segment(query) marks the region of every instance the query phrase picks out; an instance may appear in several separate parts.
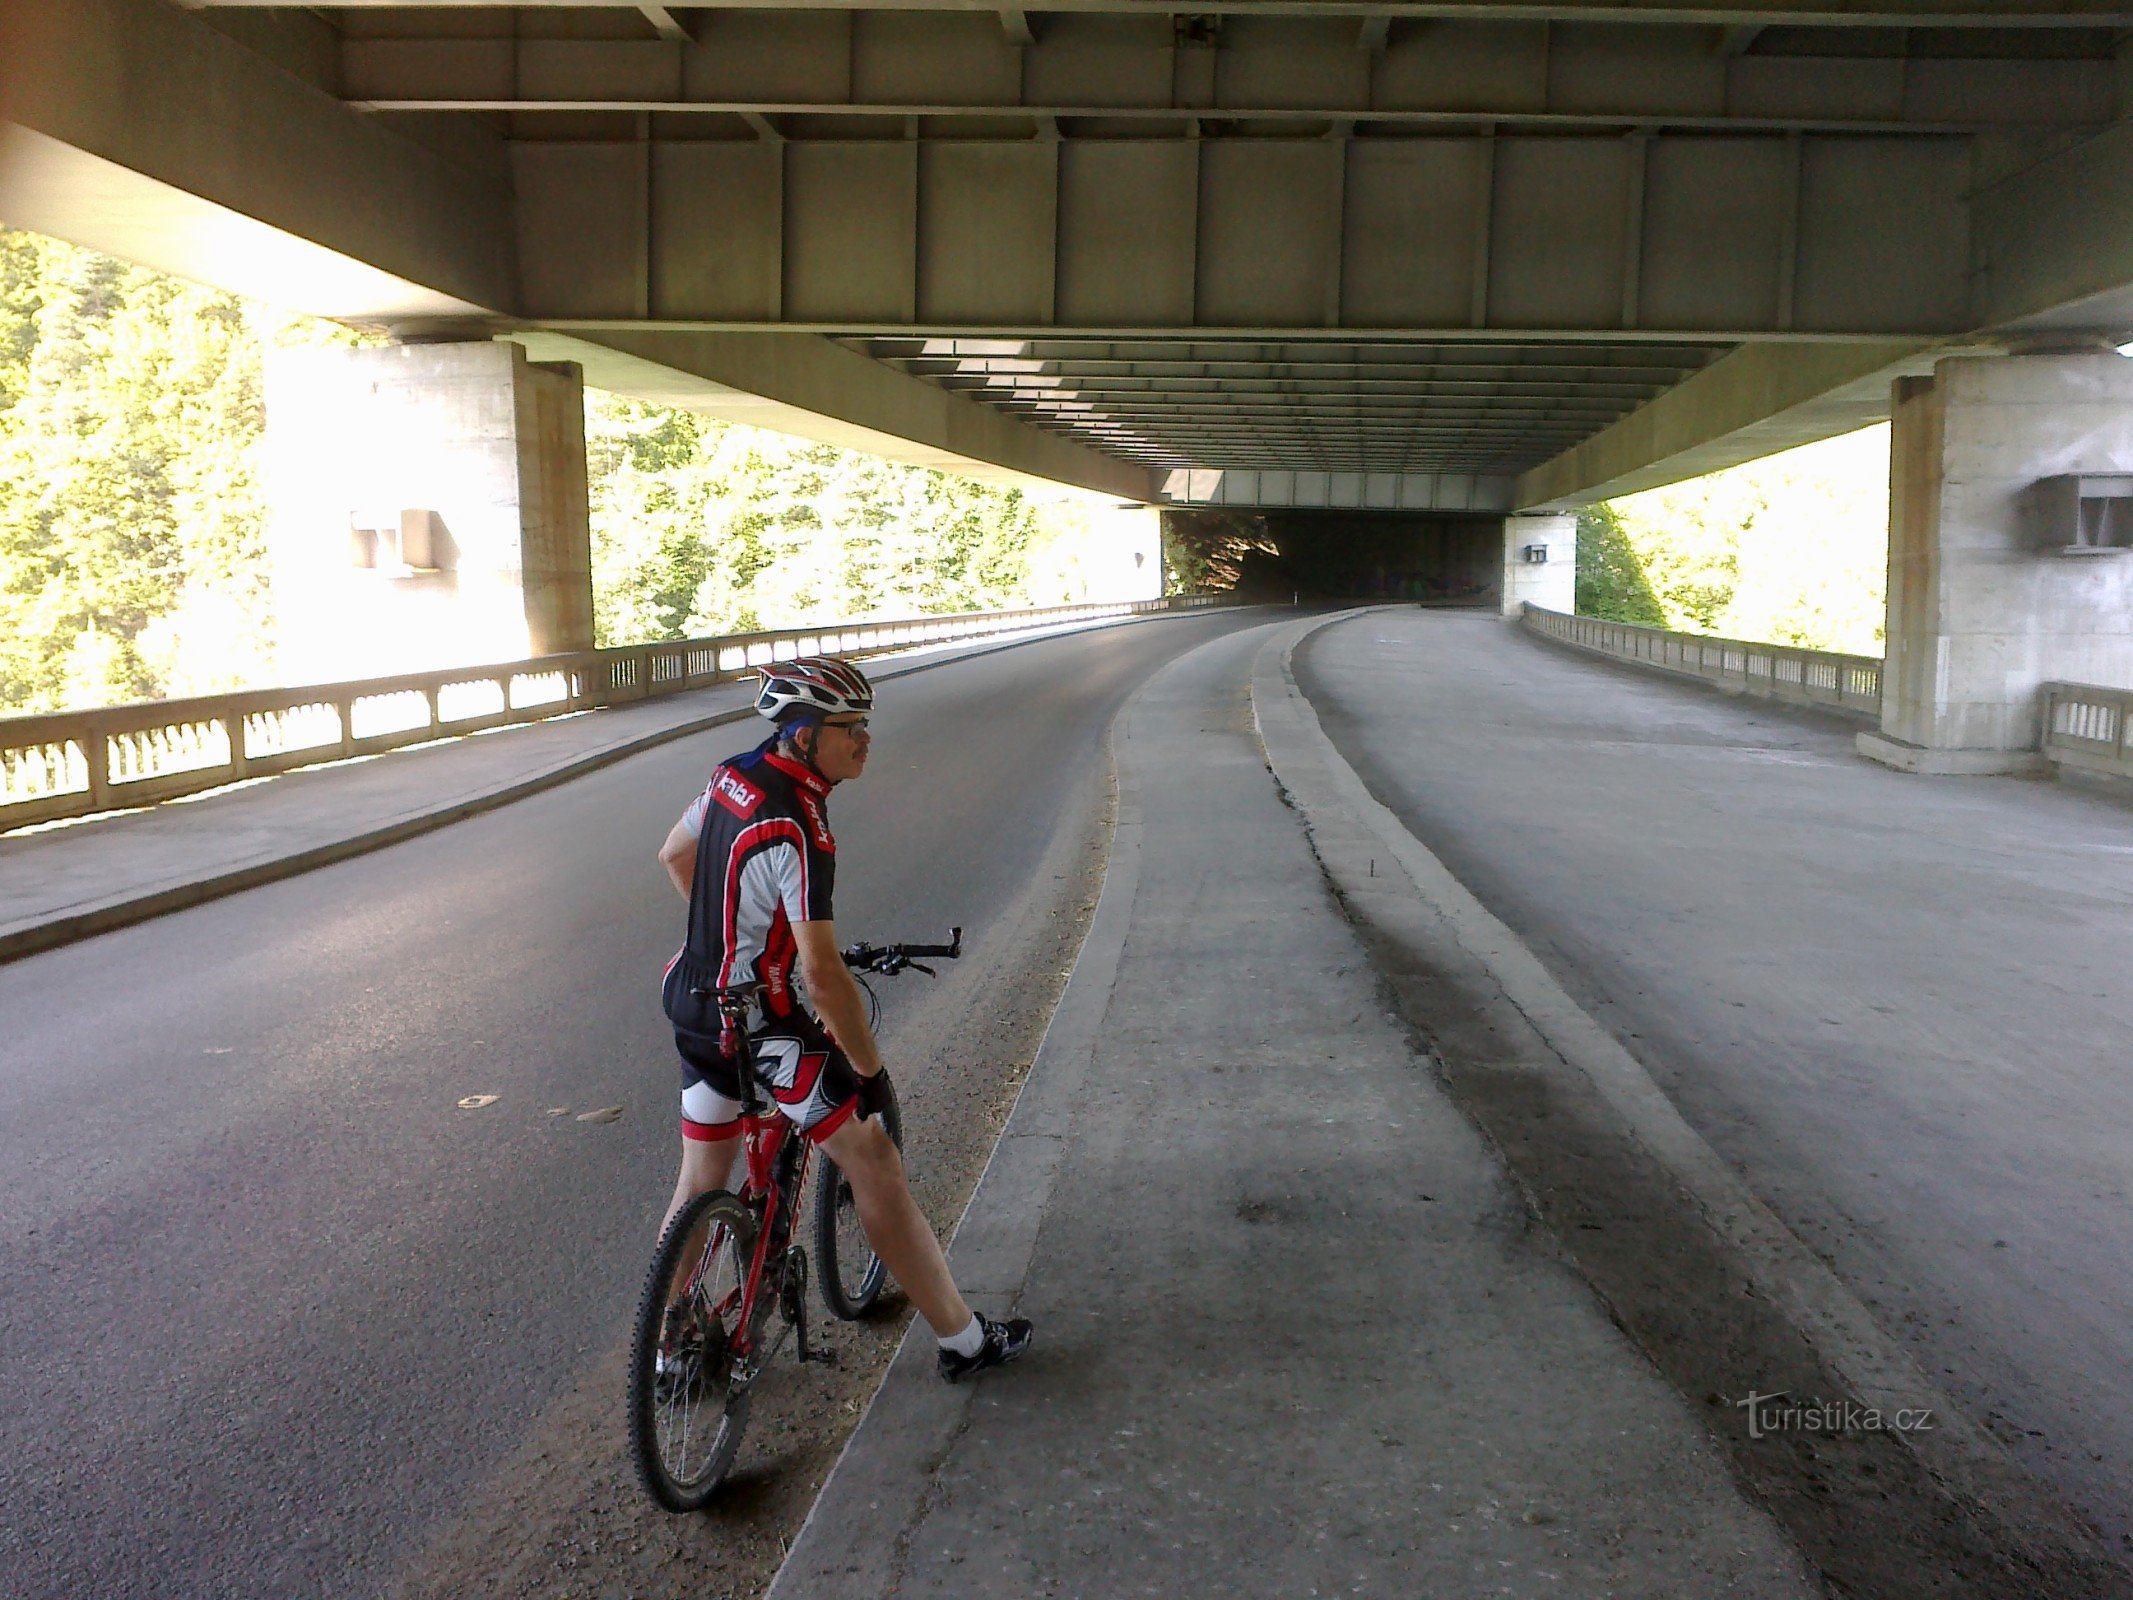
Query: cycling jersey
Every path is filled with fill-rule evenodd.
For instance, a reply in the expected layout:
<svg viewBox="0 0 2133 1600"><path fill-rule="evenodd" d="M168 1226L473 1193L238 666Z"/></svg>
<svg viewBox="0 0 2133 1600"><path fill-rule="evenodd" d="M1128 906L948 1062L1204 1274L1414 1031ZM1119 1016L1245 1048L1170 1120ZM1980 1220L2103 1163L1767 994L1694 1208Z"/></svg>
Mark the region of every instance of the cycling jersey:
<svg viewBox="0 0 2133 1600"><path fill-rule="evenodd" d="M773 1021L793 1018L801 1012L794 977L798 954L793 923L831 919L836 847L825 816L829 783L804 764L776 752L776 735L754 750L723 762L681 821L698 837L686 942L667 970L663 993L666 1013L680 1031L716 1037L721 1026L710 990L759 981L765 1015Z"/></svg>

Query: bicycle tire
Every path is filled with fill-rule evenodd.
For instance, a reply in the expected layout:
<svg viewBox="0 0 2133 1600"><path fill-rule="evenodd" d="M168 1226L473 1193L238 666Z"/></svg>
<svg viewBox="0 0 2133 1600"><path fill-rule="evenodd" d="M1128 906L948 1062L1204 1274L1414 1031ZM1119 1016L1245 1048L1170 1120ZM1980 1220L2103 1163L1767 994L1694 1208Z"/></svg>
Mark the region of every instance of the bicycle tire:
<svg viewBox="0 0 2133 1600"><path fill-rule="evenodd" d="M737 1329L742 1294L756 1236L756 1219L740 1198L721 1189L696 1196L678 1212L661 1239L643 1287L631 1344L628 1407L630 1451L640 1477L653 1499L671 1513L701 1510L716 1494L732 1466L748 1416L749 1394L732 1388L733 1367L730 1342Z"/></svg>
<svg viewBox="0 0 2133 1600"><path fill-rule="evenodd" d="M815 1191L815 1260L822 1302L833 1316L848 1321L864 1318L877 1303L887 1278L886 1266L873 1251L858 1224L850 1184L834 1161L825 1154ZM901 1150L903 1141L900 1111L892 1081L881 1117L895 1145Z"/></svg>

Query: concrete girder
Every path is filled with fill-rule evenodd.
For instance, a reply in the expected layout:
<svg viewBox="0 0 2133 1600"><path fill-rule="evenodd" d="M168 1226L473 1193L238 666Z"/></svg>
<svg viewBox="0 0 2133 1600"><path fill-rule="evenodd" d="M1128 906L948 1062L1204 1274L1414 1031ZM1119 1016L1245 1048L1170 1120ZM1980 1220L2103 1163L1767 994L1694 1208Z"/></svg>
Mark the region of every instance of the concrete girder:
<svg viewBox="0 0 2133 1600"><path fill-rule="evenodd" d="M1743 346L1610 426L1519 477L1512 500L1519 510L1570 508L1690 478L1887 419L1891 386L1896 378L1928 372L1948 347L1913 341L1884 341L1812 345L1764 343Z"/></svg>
<svg viewBox="0 0 2133 1600"><path fill-rule="evenodd" d="M2119 114L2116 68L2103 31L1980 52L1966 34L1926 35L1897 55L1871 39L1834 53L1827 30L1769 38L1752 26L1724 31L1729 47L1713 50L1709 26L1624 26L1575 21L1450 21L1388 33L1340 16L1234 17L1219 35L1220 71L1189 96L1180 89L1181 48L1160 15L1059 14L1021 43L988 12L718 11L698 23L700 47L677 50L652 38L481 37L472 18L466 35L400 33L389 19L368 30L354 17L340 48L342 94L379 110L512 113L524 135L540 134L526 119L648 114L699 119L697 137L744 113L792 117L794 136L850 137L869 122L922 116L932 137L997 137L1002 122L1026 130L1035 115L1067 120L1067 133L1176 134L1189 114L1274 131L1359 121L1372 131L1424 132L1510 118L1531 126L1923 131L2107 125Z"/></svg>
<svg viewBox="0 0 2133 1600"><path fill-rule="evenodd" d="M1031 480L1074 486L1123 499L1153 501L1157 488L1147 468L1026 424L1017 418L915 379L822 338L784 333L616 332L581 337L526 329L510 333L536 360L579 362L590 385L709 415L990 481L1028 486Z"/></svg>
<svg viewBox="0 0 2133 1600"><path fill-rule="evenodd" d="M0 220L317 315L358 322L463 327L477 333L511 324L518 300L508 172L499 153L484 171L479 143L447 135L444 144L473 152L458 161L376 119L353 112L202 20L154 0L8 0L0 15ZM651 397L683 389L702 400L706 374L762 384L758 401L732 393L723 410L761 424L974 474L1056 480L1132 499L1150 495L1146 471L807 336L697 341L647 336L631 360L588 341L546 341L622 391ZM663 375L655 367L657 346L672 349L685 365Z"/></svg>
<svg viewBox="0 0 2133 1600"><path fill-rule="evenodd" d="M282 302L341 316L504 309L514 298L508 178L499 154L489 168L448 158L387 125L348 110L297 77L274 71L234 39L157 0L12 0L0 10L0 122L12 126L0 175L0 214L12 223L103 247L197 278L232 282L271 269L302 285ZM269 261L248 262L249 250L270 247Z"/></svg>
<svg viewBox="0 0 2133 1600"><path fill-rule="evenodd" d="M783 142L532 142L513 145L526 313L558 330L591 331L638 322L705 328L774 326L825 333L974 332L1032 338L1064 329L1118 338L1295 337L1299 329L1406 339L1536 337L1727 341L1773 336L1955 335L1969 328L1967 141L1775 135L1598 139L1545 135L1414 139Z"/></svg>
<svg viewBox="0 0 2133 1600"><path fill-rule="evenodd" d="M1794 0L1551 0L1544 8L1526 0L1046 0L1041 10L1049 15L1111 13L1251 16L1386 17L1424 19L1529 19L1541 10L1561 17L1624 23L1671 21L1696 24L1768 23L1825 26L2029 26L2033 27L2126 26L2133 18L2121 0L1823 0L1818 4ZM956 11L998 12L997 0L809 0L809 9L929 12ZM432 0L462 10L640 10L638 0ZM179 0L194 9L266 9L286 4L286 0ZM334 9L346 12L404 10L408 0L337 0ZM727 11L792 9L792 0L722 0L717 9Z"/></svg>

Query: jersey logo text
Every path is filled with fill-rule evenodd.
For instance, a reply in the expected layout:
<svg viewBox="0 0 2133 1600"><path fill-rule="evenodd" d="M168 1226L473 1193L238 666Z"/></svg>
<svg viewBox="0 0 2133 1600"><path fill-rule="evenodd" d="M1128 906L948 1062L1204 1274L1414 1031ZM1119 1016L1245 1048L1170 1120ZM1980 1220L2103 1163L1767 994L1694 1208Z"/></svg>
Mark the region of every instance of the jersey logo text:
<svg viewBox="0 0 2133 1600"><path fill-rule="evenodd" d="M710 785L710 792L722 807L738 818L744 819L750 816L763 801L763 793L748 783L731 770L722 768L715 773Z"/></svg>
<svg viewBox="0 0 2133 1600"><path fill-rule="evenodd" d="M826 852L835 852L834 840L827 826L826 819L814 797L804 791L798 791L797 798L816 846Z"/></svg>

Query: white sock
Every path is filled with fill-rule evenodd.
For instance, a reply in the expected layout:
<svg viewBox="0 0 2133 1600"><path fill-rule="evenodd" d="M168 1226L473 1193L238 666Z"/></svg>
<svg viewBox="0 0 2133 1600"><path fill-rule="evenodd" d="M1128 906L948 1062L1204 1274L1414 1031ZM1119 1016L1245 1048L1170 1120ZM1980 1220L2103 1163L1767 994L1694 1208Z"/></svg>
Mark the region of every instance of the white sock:
<svg viewBox="0 0 2133 1600"><path fill-rule="evenodd" d="M970 1322L959 1334L937 1338L940 1347L967 1358L977 1355L983 1346L984 1330L982 1322L974 1313Z"/></svg>

